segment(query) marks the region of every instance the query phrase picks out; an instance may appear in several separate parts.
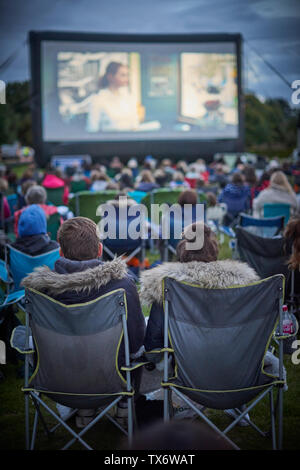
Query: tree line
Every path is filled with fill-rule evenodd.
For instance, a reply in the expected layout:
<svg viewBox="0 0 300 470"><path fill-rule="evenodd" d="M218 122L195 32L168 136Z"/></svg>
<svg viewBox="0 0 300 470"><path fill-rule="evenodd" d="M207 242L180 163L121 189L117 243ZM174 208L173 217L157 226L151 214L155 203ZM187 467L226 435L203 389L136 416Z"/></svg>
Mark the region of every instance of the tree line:
<svg viewBox="0 0 300 470"><path fill-rule="evenodd" d="M249 93L244 96L245 126L245 150L254 152L263 153L271 156L275 154L287 157L292 150L296 147L297 131L297 111L291 108L288 102L283 99L268 99L263 102L257 98L254 94ZM30 105L30 85L29 81L8 83L6 90L6 105L0 105L0 144L11 144L17 140L23 145L33 146L32 133L32 123Z"/></svg>

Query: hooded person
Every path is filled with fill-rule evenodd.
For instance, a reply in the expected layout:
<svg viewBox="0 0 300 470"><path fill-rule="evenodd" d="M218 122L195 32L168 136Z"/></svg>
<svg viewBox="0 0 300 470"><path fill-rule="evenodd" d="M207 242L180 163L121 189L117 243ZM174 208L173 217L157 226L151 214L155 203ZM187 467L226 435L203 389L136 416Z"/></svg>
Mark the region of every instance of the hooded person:
<svg viewBox="0 0 300 470"><path fill-rule="evenodd" d="M229 225L235 218L239 213L247 211L250 207L251 195L249 187L244 184L244 178L242 174L238 173L234 173L232 177L232 182L227 184L219 196L218 201L227 205L227 212L223 222L225 225Z"/></svg>
<svg viewBox="0 0 300 470"><path fill-rule="evenodd" d="M58 248L59 246L57 242L53 240L51 240L47 233L47 222L45 213L39 205L33 204L22 211L18 221L18 237L16 240L11 246L16 249L31 256L37 256L49 252Z"/></svg>
<svg viewBox="0 0 300 470"><path fill-rule="evenodd" d="M138 354L143 344L145 329L145 321L143 316L135 283L130 277L127 272L126 262L119 257L111 261L103 262L99 259L102 254L102 246L98 226L90 219L83 217L75 217L64 222L58 232L58 240L60 247L60 257L55 263L53 271L48 267L44 266L35 269L35 271L25 278L22 283L23 287L37 290L66 305L85 303L96 299L119 288L125 289L128 312L127 324L130 352L133 358ZM124 340L120 346L118 357L119 370L125 362ZM82 427L89 422L84 419L90 419L90 409L88 415L78 416L78 426ZM132 377L137 392L140 378L140 373L138 369ZM83 424L80 424L80 418L83 418Z"/></svg>
<svg viewBox="0 0 300 470"><path fill-rule="evenodd" d="M162 281L164 277L169 277L177 280L199 285L204 288L226 288L230 286L248 284L260 279L253 269L245 263L238 261L229 259L225 260L218 260L218 253L219 251L217 239L214 233L207 225L202 222L198 222L192 224L185 228L181 239L177 245L176 250L177 262L166 262L152 269L142 272L140 281L141 283L140 296L141 304L151 308L146 333L144 346L146 351L162 348L164 339L163 335L164 321L163 304ZM203 247L199 250L187 250L187 243L191 238L191 231L199 233L203 229L204 237Z"/></svg>

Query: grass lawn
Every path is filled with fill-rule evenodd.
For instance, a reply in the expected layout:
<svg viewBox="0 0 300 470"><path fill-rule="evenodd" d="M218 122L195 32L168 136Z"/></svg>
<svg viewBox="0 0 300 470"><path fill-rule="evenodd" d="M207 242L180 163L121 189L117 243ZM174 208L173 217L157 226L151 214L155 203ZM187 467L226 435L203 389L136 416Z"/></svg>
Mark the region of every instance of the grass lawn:
<svg viewBox="0 0 300 470"><path fill-rule="evenodd" d="M0 450L23 450L25 446L24 397L21 388L23 384L23 379L18 377L18 372L21 362L17 365L9 364L0 366L5 378L0 384ZM300 365L292 365L291 356L285 355L284 362L287 372L289 390L284 393L283 445L283 449L300 450L300 402L299 398L300 382ZM88 443L97 450L118 450L122 445L124 438L120 431L111 424L108 420L104 419L99 422L86 436ZM250 427L237 427L228 434L242 450L267 450L272 449L272 443L270 438L262 437ZM40 425L35 449L42 450L54 450L63 446L70 438L60 427L50 439L45 434ZM269 430L269 401L266 397L250 414L253 421L264 430ZM223 429L232 421L221 411L208 410L209 415L213 417L215 423ZM231 257L231 252L228 246L228 240L226 239L220 250L220 259ZM52 417L44 413L47 423L55 423ZM149 254L150 263L158 256ZM82 445L76 444L71 449L82 449ZM144 314L148 315L148 310L144 309ZM48 405L52 402L47 400ZM33 411L30 416L33 418Z"/></svg>

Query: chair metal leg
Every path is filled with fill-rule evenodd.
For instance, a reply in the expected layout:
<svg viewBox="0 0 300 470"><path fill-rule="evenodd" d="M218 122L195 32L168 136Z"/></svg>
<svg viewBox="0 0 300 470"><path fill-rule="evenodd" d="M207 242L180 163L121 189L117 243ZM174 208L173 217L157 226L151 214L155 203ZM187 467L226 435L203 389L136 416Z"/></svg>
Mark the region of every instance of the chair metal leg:
<svg viewBox="0 0 300 470"><path fill-rule="evenodd" d="M279 387L279 392L278 390L279 397L279 401L278 420L278 450L282 450L283 432L283 387Z"/></svg>
<svg viewBox="0 0 300 470"><path fill-rule="evenodd" d="M39 414L37 409L36 408L35 414L33 428L32 434L32 438L31 443L30 450L33 450L34 448L36 436L38 420Z"/></svg>
<svg viewBox="0 0 300 470"><path fill-rule="evenodd" d="M164 388L164 422L168 422L170 420L169 405L169 390L166 388Z"/></svg>
<svg viewBox="0 0 300 470"><path fill-rule="evenodd" d="M133 431L133 418L132 401L132 397L128 397L127 401L128 407L128 441L129 447L132 443Z"/></svg>
<svg viewBox="0 0 300 470"><path fill-rule="evenodd" d="M29 392L25 392L25 438L26 450L29 450L30 429L29 418Z"/></svg>

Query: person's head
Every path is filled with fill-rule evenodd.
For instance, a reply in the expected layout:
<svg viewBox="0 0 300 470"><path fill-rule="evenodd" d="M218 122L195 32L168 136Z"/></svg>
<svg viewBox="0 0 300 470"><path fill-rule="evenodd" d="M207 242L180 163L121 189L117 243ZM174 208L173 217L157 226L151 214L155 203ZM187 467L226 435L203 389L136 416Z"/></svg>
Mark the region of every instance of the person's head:
<svg viewBox="0 0 300 470"><path fill-rule="evenodd" d="M242 186L244 183L244 178L242 174L238 172L236 173L234 173L232 177L232 184L239 186Z"/></svg>
<svg viewBox="0 0 300 470"><path fill-rule="evenodd" d="M39 185L35 184L35 185L30 186L25 195L25 200L28 205L35 204L45 204L47 199L47 194L45 188Z"/></svg>
<svg viewBox="0 0 300 470"><path fill-rule="evenodd" d="M0 192L3 193L7 191L8 187L8 183L6 179L1 177L0 178Z"/></svg>
<svg viewBox="0 0 300 470"><path fill-rule="evenodd" d="M111 87L116 89L121 87L128 86L129 82L129 75L128 66L121 63L112 61L108 65L105 72L104 76L100 79L100 88L106 88Z"/></svg>
<svg viewBox="0 0 300 470"><path fill-rule="evenodd" d="M287 176L281 171L274 171L276 172L272 173L270 180L270 187L279 186L281 189L290 193L293 193L293 191L292 187L289 182Z"/></svg>
<svg viewBox="0 0 300 470"><path fill-rule="evenodd" d="M154 173L154 177L156 184L158 184L160 186L164 186L167 180L167 176L165 172L161 169L156 169Z"/></svg>
<svg viewBox="0 0 300 470"><path fill-rule="evenodd" d="M293 250L288 262L289 268L293 270L299 268L300 264L300 217L295 217L290 219L285 228L284 232L284 236L286 240L292 243Z"/></svg>
<svg viewBox="0 0 300 470"><path fill-rule="evenodd" d="M37 184L35 180L27 180L23 182L21 186L21 192L24 197L26 196L26 194L30 187L38 185Z"/></svg>
<svg viewBox="0 0 300 470"><path fill-rule="evenodd" d="M178 204L182 207L186 204L196 205L198 201L198 196L195 190L186 190L181 192L178 198Z"/></svg>
<svg viewBox="0 0 300 470"><path fill-rule="evenodd" d="M208 207L215 207L217 204L217 199L216 195L212 192L208 192L206 195L207 199Z"/></svg>
<svg viewBox="0 0 300 470"><path fill-rule="evenodd" d="M42 208L35 204L32 204L24 210L21 214L19 218L18 225L18 233L20 238L41 234L47 234L47 223L46 216Z"/></svg>
<svg viewBox="0 0 300 470"><path fill-rule="evenodd" d="M150 170L143 170L140 175L140 182L149 183L154 183L155 181L153 176Z"/></svg>
<svg viewBox="0 0 300 470"><path fill-rule="evenodd" d="M177 245L176 252L177 260L183 263L195 261L202 262L210 262L217 261L219 251L217 239L213 231L207 225L202 222L196 222L186 227L183 232L182 238ZM190 246L196 242L196 236L199 241L203 241L202 247L199 249L190 249Z"/></svg>
<svg viewBox="0 0 300 470"><path fill-rule="evenodd" d="M184 174L180 171L175 171L173 175L172 180L175 182L182 182L183 184L184 180Z"/></svg>
<svg viewBox="0 0 300 470"><path fill-rule="evenodd" d="M89 218L81 217L75 217L65 221L61 226L58 231L57 239L60 246L60 255L70 260L83 261L95 259L102 256L102 245L100 241L100 236L99 229L96 223Z"/></svg>
<svg viewBox="0 0 300 470"><path fill-rule="evenodd" d="M90 176L91 182L100 181L108 181L109 179L107 175L101 171L95 170L94 169L91 173L91 178Z"/></svg>
<svg viewBox="0 0 300 470"><path fill-rule="evenodd" d="M248 165L246 165L243 171L244 176L245 178L245 182L251 186L255 186L257 183L257 179L256 175L255 170L252 166Z"/></svg>

